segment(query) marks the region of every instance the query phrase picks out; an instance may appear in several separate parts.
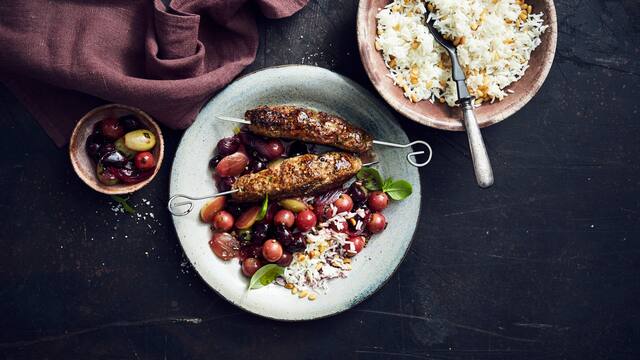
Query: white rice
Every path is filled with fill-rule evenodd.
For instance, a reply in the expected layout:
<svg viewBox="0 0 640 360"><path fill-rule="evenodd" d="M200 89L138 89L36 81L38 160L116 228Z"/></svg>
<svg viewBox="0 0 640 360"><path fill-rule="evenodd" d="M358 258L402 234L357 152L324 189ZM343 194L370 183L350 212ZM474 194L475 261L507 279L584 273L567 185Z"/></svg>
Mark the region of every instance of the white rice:
<svg viewBox="0 0 640 360"><path fill-rule="evenodd" d="M293 254L293 261L285 270L283 277L284 282L293 285L298 291L307 290L325 293L328 289L328 280L335 278L347 278L347 272L351 270L350 260L345 261L348 252L343 248L346 244L348 248L354 249L348 235L344 233L332 230L331 225L335 223L338 230L345 220L357 215L364 216L364 210L359 209L355 212L346 212L335 214L334 208L334 216L316 227L305 234L306 248L303 252Z"/></svg>
<svg viewBox="0 0 640 360"><path fill-rule="evenodd" d="M435 27L445 36L458 42L457 49L458 58L466 74L466 82L471 94L477 97L476 102L501 100L510 93L505 88L522 77L527 69L531 53L541 42L540 37L547 27L543 24L542 13L529 13L523 0L430 0L434 7ZM456 106L457 96L455 83L451 79L450 61L444 49L436 43L424 22L427 11L425 2L416 0L394 0L378 13L376 48L381 51L394 83L403 88L405 96L413 102L425 100L446 102L450 106ZM521 14L526 15L525 21L520 19Z"/></svg>

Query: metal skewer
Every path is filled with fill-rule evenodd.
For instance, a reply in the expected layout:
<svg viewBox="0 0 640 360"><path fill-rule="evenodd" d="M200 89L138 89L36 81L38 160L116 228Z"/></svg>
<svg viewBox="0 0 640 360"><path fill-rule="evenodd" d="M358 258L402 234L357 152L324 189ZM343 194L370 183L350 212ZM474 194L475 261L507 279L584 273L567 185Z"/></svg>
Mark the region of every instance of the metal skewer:
<svg viewBox="0 0 640 360"><path fill-rule="evenodd" d="M240 190L237 189L227 191L209 195L197 197L195 197L183 194L176 194L170 197L167 206L167 208L172 215L177 216L184 216L188 214L193 210L194 206L194 201L198 201L221 196L230 195ZM367 166L371 166L380 162L378 160L363 164L363 167ZM186 205L187 206L186 210L179 210L178 208ZM179 199L185 199L187 200L175 203Z"/></svg>
<svg viewBox="0 0 640 360"><path fill-rule="evenodd" d="M412 165L416 167L422 167L427 165L431 161L432 157L432 149L428 143L424 141L420 140L414 141L410 143L406 144L400 144L382 141L374 140L373 141L374 144L398 148L406 148L418 144L426 146L429 152L427 160L423 162L419 163L415 161L415 156L425 154L425 151L416 151L409 153L406 157L408 162ZM244 124L249 125L252 123L248 120L237 118L217 115L216 117L222 120Z"/></svg>

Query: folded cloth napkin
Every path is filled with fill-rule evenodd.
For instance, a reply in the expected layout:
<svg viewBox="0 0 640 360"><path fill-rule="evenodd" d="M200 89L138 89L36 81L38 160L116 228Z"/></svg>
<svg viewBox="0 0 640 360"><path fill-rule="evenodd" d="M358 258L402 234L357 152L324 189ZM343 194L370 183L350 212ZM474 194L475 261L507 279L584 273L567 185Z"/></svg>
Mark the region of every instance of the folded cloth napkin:
<svg viewBox="0 0 640 360"><path fill-rule="evenodd" d="M162 123L172 128L185 128L192 122L205 101L227 84L255 59L258 45L258 34L254 16L258 9L268 18L288 17L305 5L309 0L172 0L166 7L161 0L3 0L0 5L0 78L28 108L59 147L66 143L76 121L91 108L106 101L125 104L141 108Z"/></svg>

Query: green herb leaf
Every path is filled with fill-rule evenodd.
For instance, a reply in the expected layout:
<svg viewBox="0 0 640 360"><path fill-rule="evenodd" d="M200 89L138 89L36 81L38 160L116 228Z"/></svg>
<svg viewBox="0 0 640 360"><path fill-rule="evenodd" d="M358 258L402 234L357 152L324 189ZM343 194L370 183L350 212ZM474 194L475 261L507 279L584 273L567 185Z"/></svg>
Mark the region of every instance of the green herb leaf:
<svg viewBox="0 0 640 360"><path fill-rule="evenodd" d="M262 206L258 215L256 218L256 221L260 221L264 219L266 215L268 208L268 195L266 195L262 204Z"/></svg>
<svg viewBox="0 0 640 360"><path fill-rule="evenodd" d="M123 197L116 195L112 195L111 198L122 206L125 211L129 214L134 214L136 210L127 203L128 197Z"/></svg>
<svg viewBox="0 0 640 360"><path fill-rule="evenodd" d="M382 178L380 174L375 168L362 168L357 174L357 179L363 180L363 184L366 189L372 191L380 190L382 186L383 182Z"/></svg>
<svg viewBox="0 0 640 360"><path fill-rule="evenodd" d="M248 289L257 289L267 285L271 283L279 276L283 275L285 268L281 267L276 264L267 264L256 271L250 280L249 283Z"/></svg>
<svg viewBox="0 0 640 360"><path fill-rule="evenodd" d="M410 183L404 180L396 180L385 186L384 191L394 200L402 200L406 198L412 194L412 187Z"/></svg>
<svg viewBox="0 0 640 360"><path fill-rule="evenodd" d="M393 178L391 177L389 177L383 182L382 187L382 191L386 192L386 189L390 187L391 186L393 182Z"/></svg>

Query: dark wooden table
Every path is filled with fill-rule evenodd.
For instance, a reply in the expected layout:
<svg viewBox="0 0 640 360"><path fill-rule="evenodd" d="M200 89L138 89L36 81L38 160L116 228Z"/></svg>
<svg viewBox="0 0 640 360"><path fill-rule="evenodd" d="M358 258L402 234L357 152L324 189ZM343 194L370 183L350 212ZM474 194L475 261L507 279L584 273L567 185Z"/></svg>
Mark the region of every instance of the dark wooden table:
<svg viewBox="0 0 640 360"><path fill-rule="evenodd" d="M556 0L559 22L559 43L555 63L542 90L525 108L506 121L484 130L496 177L495 187L481 191L474 183L465 134L434 130L400 119L408 135L429 141L436 152L432 164L421 171L423 194L422 215L410 252L399 270L379 292L355 308L336 317L304 323L285 323L266 320L243 312L210 290L187 263L164 206L168 196L169 169L181 132L166 130L168 158L158 179L131 198L141 218L113 212L111 199L91 191L73 173L65 148L58 150L7 88L0 88L0 183L3 193L0 197L0 359L303 359L326 358L396 359L545 359L638 358L640 354L640 165L639 72L640 4L636 1ZM261 20L261 47L256 61L247 71L280 64L297 63L322 66L352 78L372 89L359 60L355 32L356 1L314 1L292 18L279 21Z"/></svg>

